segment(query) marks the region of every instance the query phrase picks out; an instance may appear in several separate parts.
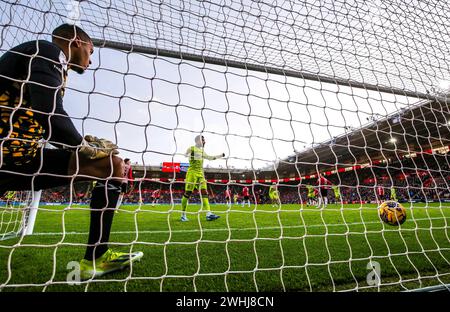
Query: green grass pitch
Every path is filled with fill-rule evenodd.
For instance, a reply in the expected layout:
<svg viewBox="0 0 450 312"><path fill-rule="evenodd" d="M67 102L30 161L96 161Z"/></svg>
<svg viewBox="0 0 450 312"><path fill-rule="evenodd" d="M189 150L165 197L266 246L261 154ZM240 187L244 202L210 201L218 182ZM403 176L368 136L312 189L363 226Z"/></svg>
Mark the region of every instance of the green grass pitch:
<svg viewBox="0 0 450 312"><path fill-rule="evenodd" d="M0 241L0 291L173 291L342 291L346 290L373 291L398 291L450 282L450 250L449 229L450 207L443 203L430 204L407 204L407 220L400 228L383 224L378 218L376 205L330 205L324 210L298 205L282 205L281 210L267 205L249 207L217 205L210 206L222 218L211 222L205 221L205 212L199 212L200 205L188 205L188 222L180 222L180 206L161 205L153 207L149 205L122 206L120 212L115 215L110 239L112 248L122 251L144 251L144 258L129 269L107 275L97 280L74 285L67 285L68 262L81 260L87 239L89 213L86 206L44 206L39 211L33 235ZM366 267L371 259L380 263L381 286L368 285L367 275L372 272Z"/></svg>

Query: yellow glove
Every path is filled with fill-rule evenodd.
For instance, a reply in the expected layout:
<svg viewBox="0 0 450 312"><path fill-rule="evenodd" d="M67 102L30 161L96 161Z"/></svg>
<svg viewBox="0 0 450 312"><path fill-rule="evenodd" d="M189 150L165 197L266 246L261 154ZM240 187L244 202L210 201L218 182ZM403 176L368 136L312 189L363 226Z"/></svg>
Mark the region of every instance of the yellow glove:
<svg viewBox="0 0 450 312"><path fill-rule="evenodd" d="M90 159L99 159L107 157L111 154L116 156L119 152L117 150L118 146L109 140L97 138L96 136L86 135L83 140L80 147L79 152L83 155Z"/></svg>

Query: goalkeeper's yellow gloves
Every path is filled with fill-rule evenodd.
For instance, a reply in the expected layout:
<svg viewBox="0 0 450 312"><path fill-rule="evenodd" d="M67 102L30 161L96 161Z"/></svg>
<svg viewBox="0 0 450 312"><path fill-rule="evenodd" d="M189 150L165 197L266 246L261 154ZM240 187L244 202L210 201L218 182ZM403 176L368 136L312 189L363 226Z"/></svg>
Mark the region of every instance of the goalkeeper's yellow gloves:
<svg viewBox="0 0 450 312"><path fill-rule="evenodd" d="M79 153L90 159L99 159L107 157L111 155L118 155L118 146L112 142L108 140L95 137L91 135L86 135L83 140L79 149Z"/></svg>
<svg viewBox="0 0 450 312"><path fill-rule="evenodd" d="M225 157L225 153L222 153L222 154L215 156L213 156L214 160L219 159Z"/></svg>

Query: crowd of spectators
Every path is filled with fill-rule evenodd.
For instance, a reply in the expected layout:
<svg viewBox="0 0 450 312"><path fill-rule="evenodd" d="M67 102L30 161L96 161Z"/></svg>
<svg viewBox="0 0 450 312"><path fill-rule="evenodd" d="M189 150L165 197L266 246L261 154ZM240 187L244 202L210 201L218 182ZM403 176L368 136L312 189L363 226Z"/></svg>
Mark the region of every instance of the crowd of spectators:
<svg viewBox="0 0 450 312"><path fill-rule="evenodd" d="M430 161L406 159L385 167L371 167L329 175L326 177L333 185L338 186L341 196L338 202L349 203L367 203L390 199L391 188L395 189L398 200L402 202L415 201L435 201L450 200L450 174L448 161L430 165ZM172 183L166 182L153 182L146 180L142 181L135 181L132 190L124 197L123 204L149 203L153 201L152 194L154 190L160 189L162 193L157 203L176 204L180 203L184 189L184 182L178 181ZM45 190L42 193L41 202L78 203L87 203L90 197L90 182L73 183L72 187L62 187ZM278 185L280 200L282 204L299 204L307 201L307 184L318 188L316 179L302 180L286 183L281 181ZM236 195L236 204L240 203L244 184L232 183L228 184L218 183L208 183L208 190L211 203L225 203L225 191L228 186L232 194L232 200ZM268 192L271 183L255 183L248 185L252 201L260 204L269 203ZM195 192L189 203L200 203L200 197ZM328 194L329 203L335 202L334 192L330 190ZM378 190L381 186L384 190L384 196L378 196Z"/></svg>

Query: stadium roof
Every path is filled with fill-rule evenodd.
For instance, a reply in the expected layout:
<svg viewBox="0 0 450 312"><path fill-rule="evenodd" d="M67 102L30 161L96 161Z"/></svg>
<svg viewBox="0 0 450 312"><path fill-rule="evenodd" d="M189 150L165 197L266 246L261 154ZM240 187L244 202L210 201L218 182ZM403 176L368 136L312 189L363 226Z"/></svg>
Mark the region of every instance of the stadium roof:
<svg viewBox="0 0 450 312"><path fill-rule="evenodd" d="M364 164L373 162L399 159L412 154L429 153L433 150L440 149L446 154L450 145L450 132L449 128L450 114L449 103L445 101L425 101L420 102L409 109L396 112L386 117L332 139L280 161L277 171L279 175L288 175L298 171L303 176L347 166Z"/></svg>
<svg viewBox="0 0 450 312"><path fill-rule="evenodd" d="M280 161L277 170L260 170L256 171L230 168L205 168L206 179L247 181L305 177L317 174L317 172L324 172L358 165L377 164L422 154L431 154L438 155L435 151L440 151L444 154L448 153L450 146L450 110L448 101L430 101L426 100L415 104L411 108L396 112L388 116L372 122L358 129L354 129L330 140L316 145L312 148L305 150ZM150 178L182 179L185 173L162 173L160 167L148 167L138 166L134 168L137 175L143 177Z"/></svg>

